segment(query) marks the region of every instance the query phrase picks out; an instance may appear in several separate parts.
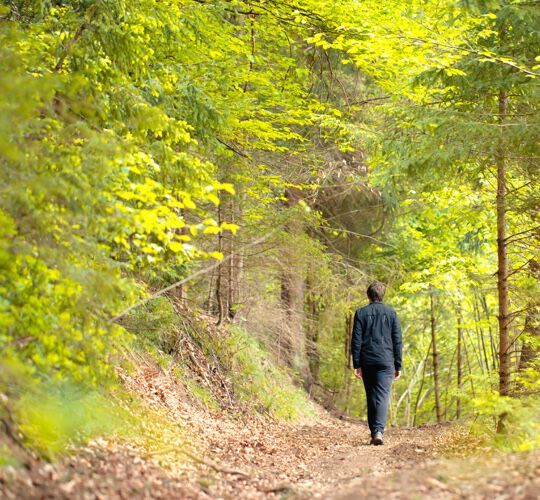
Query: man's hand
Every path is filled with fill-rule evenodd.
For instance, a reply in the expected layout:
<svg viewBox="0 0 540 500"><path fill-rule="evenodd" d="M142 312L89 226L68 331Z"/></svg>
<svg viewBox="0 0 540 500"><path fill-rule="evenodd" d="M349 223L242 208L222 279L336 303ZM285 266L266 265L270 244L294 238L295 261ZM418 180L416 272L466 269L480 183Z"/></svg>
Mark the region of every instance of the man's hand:
<svg viewBox="0 0 540 500"><path fill-rule="evenodd" d="M394 380L398 380L401 376L401 371L395 370L394 375Z"/></svg>
<svg viewBox="0 0 540 500"><path fill-rule="evenodd" d="M361 368L357 368L354 370L354 374L356 378L362 379L362 370Z"/></svg>

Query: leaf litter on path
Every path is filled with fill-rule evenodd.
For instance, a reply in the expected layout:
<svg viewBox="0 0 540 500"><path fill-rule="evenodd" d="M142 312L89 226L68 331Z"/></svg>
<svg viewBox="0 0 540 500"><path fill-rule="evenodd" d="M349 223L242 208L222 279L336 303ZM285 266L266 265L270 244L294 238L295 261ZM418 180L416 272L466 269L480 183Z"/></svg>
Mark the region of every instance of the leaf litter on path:
<svg viewBox="0 0 540 500"><path fill-rule="evenodd" d="M441 455L455 437L454 428L447 424L407 428L389 428L385 435L385 446L369 446L369 434L365 423L349 418L339 419L318 407L318 419L298 423L282 422L265 416L249 414L240 408L235 411L211 410L193 400L163 371L146 368L133 375L123 374L126 387L139 395L152 407L163 412L168 420L177 424L183 435L177 442L172 435L167 447L148 449L142 441L96 439L62 462L50 464L30 456L23 470L0 469L0 497L8 499L77 498L85 499L220 498L260 499L265 498L317 498L340 499L367 498L513 498L522 499L537 498L540 490L540 462L538 453L497 455L446 460Z"/></svg>

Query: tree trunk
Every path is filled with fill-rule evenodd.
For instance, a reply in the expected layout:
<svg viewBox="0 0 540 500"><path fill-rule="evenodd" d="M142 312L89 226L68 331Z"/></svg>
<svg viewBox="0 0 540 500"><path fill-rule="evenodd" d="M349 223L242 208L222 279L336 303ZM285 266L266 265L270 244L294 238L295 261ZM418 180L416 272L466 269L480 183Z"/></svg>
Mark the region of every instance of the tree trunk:
<svg viewBox="0 0 540 500"><path fill-rule="evenodd" d="M431 314L430 318L431 326L432 360L433 368L434 394L435 396L435 406L437 422L441 422L442 418L440 400L439 375L439 365L438 358L439 356L436 341L436 327L435 308L433 292L433 287L430 288L430 304Z"/></svg>
<svg viewBox="0 0 540 500"><path fill-rule="evenodd" d="M540 338L539 313L539 305L538 301L529 301L528 306L523 333L525 337L522 343L521 351L518 369L519 372L523 372L528 368L533 366L532 362L540 355ZM533 259L529 262L529 273L539 281L540 279L540 264L537 260Z"/></svg>
<svg viewBox="0 0 540 500"><path fill-rule="evenodd" d="M283 249L281 281L281 301L285 316L285 323L281 337L281 344L279 348L289 366L298 371L304 380L308 376L306 358L306 341L303 329L304 317L304 273L301 262L296 259L294 254L290 250L290 246ZM293 216L286 227L287 232L292 236L298 235L304 230L303 223L298 217ZM288 188L286 195L286 206L291 209L301 200L301 191L294 188Z"/></svg>
<svg viewBox="0 0 540 500"><path fill-rule="evenodd" d="M421 379L420 385L415 402L413 413L413 426L416 426L417 414L419 403L421 398L421 394L424 384L426 367L431 351L432 346L430 341L424 360Z"/></svg>
<svg viewBox="0 0 540 500"><path fill-rule="evenodd" d="M351 350L352 332L354 313L350 313L345 316L345 347L346 365L347 369L352 369L352 354Z"/></svg>
<svg viewBox="0 0 540 500"><path fill-rule="evenodd" d="M497 174L497 192L496 201L497 223L497 248L498 264L497 281L499 313L498 319L499 329L499 394L504 397L510 394L511 355L510 351L509 324L508 268L508 262L506 206L507 185L506 180L506 163L503 145L499 144L496 158ZM506 116L508 107L508 97L506 91L501 89L499 93L499 121L501 125Z"/></svg>
<svg viewBox="0 0 540 500"><path fill-rule="evenodd" d="M457 385L458 395L456 405L456 419L460 419L461 415L461 394L463 374L462 365L462 351L463 333L462 329L463 321L463 315L461 305L459 305L457 312L458 321L457 330Z"/></svg>
<svg viewBox="0 0 540 500"><path fill-rule="evenodd" d="M484 311L485 317L488 323L488 328L490 339L490 343L492 363L492 368L494 371L497 370L497 355L494 337L491 325L491 315L488 307L487 302L485 295L482 295L481 300L482 307Z"/></svg>
<svg viewBox="0 0 540 500"><path fill-rule="evenodd" d="M465 340L465 336L463 336L463 343L462 345L467 365L469 376L468 378L470 383L471 389L471 393L474 398L476 396L474 385L472 374L472 368L469 354L466 341Z"/></svg>
<svg viewBox="0 0 540 500"><path fill-rule="evenodd" d="M447 375L444 388L444 403L443 407L444 407L442 414L443 414L443 419L447 421L448 407L449 407L448 396L449 390L452 385L453 381L452 377L453 373L454 359L456 358L457 350L457 346L452 355L450 363L447 370ZM453 399L452 397L449 402L452 403Z"/></svg>
<svg viewBox="0 0 540 500"><path fill-rule="evenodd" d="M228 258L217 270L215 294L217 307L217 325L221 324L226 320L233 320L236 313L239 300L239 282L240 260L236 250L236 243L235 236L232 232L222 233L218 233L218 251ZM236 223L237 218L237 207L234 199L230 194L222 193L220 197L220 203L217 208L217 221L220 226L224 222Z"/></svg>
<svg viewBox="0 0 540 500"><path fill-rule="evenodd" d="M231 256L229 260L226 264L227 268L227 305L226 312L229 319L232 320L237 312L238 300L239 293L238 292L239 285L237 281L238 269L238 257L236 251L235 236L232 232L227 234L227 253ZM232 223L236 223L236 205L233 197L231 198L230 207L229 218L228 222Z"/></svg>
<svg viewBox="0 0 540 500"><path fill-rule="evenodd" d="M308 360L309 372L309 376L304 385L310 394L312 385L317 383L319 379L320 361L320 357L318 349L318 339L319 335L318 322L319 317L318 308L318 296L314 296L314 286L313 282L314 272L310 271L306 280L306 309L307 314L305 323L306 341L306 352Z"/></svg>
<svg viewBox="0 0 540 500"><path fill-rule="evenodd" d="M225 311L227 295L224 290L224 270L222 265L217 270L216 289L215 291L217 307L217 326L221 325L225 319ZM223 253L224 249L223 240L223 235L220 231L218 234L218 251ZM222 203L220 203L217 208L217 212L218 224L221 225L222 221L222 209L223 211Z"/></svg>
<svg viewBox="0 0 540 500"><path fill-rule="evenodd" d="M473 306L475 318L475 328L477 336L479 347L480 352L483 356L482 373L484 373L484 366L489 374L490 368L484 338L484 331L480 324L481 320L480 307L478 303L476 292L473 296Z"/></svg>

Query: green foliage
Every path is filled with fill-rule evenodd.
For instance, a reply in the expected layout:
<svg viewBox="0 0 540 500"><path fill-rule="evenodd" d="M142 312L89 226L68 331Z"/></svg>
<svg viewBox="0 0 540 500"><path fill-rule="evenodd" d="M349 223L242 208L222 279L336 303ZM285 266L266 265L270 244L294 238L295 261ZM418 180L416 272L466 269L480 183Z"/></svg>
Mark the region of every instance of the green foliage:
<svg viewBox="0 0 540 500"><path fill-rule="evenodd" d="M120 327L104 325L84 307L90 298L80 283L60 273L58 269L49 267L43 260L30 253L17 252L14 258L5 250L0 257L0 294L2 298L0 304L0 323L3 327L0 336L4 355L15 355L27 361L33 373L44 374L56 379L67 377L84 384L93 385L103 381L112 370L106 359L106 355L113 355L118 347L129 338ZM13 230L11 234L9 251L25 244Z"/></svg>
<svg viewBox="0 0 540 500"><path fill-rule="evenodd" d="M428 326L430 293L436 300L436 321L448 419L459 406L465 417L479 412L472 399L483 397L492 410L518 415L529 404L491 400L496 376L495 213L493 166L504 155L508 172L508 223L511 236L512 302L515 310L537 311L538 277L533 268L539 259L536 230L538 215L537 150L539 7L518 1L467 2L281 1L267 3L181 0L86 1L5 0L0 7L0 356L18 365L30 387L40 379L48 389L35 392L22 386L16 398L21 407L41 409L16 413L27 436L52 455L76 435L97 433L83 412L101 404L93 391L114 379L112 368L126 345L148 350L165 366L184 333L228 369L238 395L262 410L287 419L313 414L308 402L286 372L272 363L266 349L242 329L234 328L227 340L210 338L196 326L187 330L166 298L148 301L116 325L112 318L156 288L162 288L191 274L206 259L224 259L225 265L188 297L212 312L213 300L227 281L231 301L241 286L247 289L245 301L234 299L225 312L236 318L249 315L249 292L273 306L268 324L284 311L288 273L306 290L294 313L306 316L294 327L311 342L312 368L345 408L361 411L360 390L351 395L351 378L343 358L343 318L365 300L359 291L375 278L390 283L389 301L396 306L405 327L405 374L396 386L393 420L411 423L433 418ZM537 313L517 314L511 330L517 345L539 346L532 327L537 324ZM456 387L457 329L464 331L463 386ZM210 407L215 403L206 388L188 380L188 389ZM61 404L70 409L80 401L79 427L62 415ZM502 91L511 96L505 124L501 122L498 97ZM267 232L265 245L246 253L243 245ZM525 370L516 380L525 388L536 386ZM291 358L303 358L306 350L300 347ZM72 383L88 392L75 396Z"/></svg>
<svg viewBox="0 0 540 500"><path fill-rule="evenodd" d="M18 290L26 269L36 269L37 287L28 287L1 303L11 330L7 340L13 346L27 346L19 354L40 372L95 382L105 374L106 355L130 339L107 320L144 293L137 280L161 282L173 267L185 274L190 263L205 258L223 258L223 253L196 243L224 231L234 233L239 226L225 220L217 222L210 212L226 193L235 194L231 183L219 180L218 165L238 163L231 152L237 150L248 159L256 150L273 155L305 151L304 127L317 126L328 134L343 128L338 110L309 96L309 70L299 61L306 28L300 18L290 27L262 11L250 16L238 13L241 23L230 22L228 1L209 6L189 2L80 2L62 3L11 1L2 5L0 35L3 69L0 79L0 145L1 217L11 229L3 234L1 244L9 271L3 274L3 289ZM266 195L278 201L288 181L277 174L258 176L249 171L246 191L264 207ZM38 343L25 341L29 310L36 312L32 328L43 337ZM262 50L254 53L252 26ZM273 192L259 195L261 185ZM298 73L289 69L298 62ZM347 133L338 134L346 143Z"/></svg>
<svg viewBox="0 0 540 500"><path fill-rule="evenodd" d="M50 458L66 451L70 445L75 445L86 442L90 437L110 434L114 430L121 427L122 417L106 395L98 392L84 392L73 386L64 386L49 388L40 387L38 394L25 393L17 403L15 410L15 416L18 422L20 431L24 434L27 443L39 452Z"/></svg>
<svg viewBox="0 0 540 500"><path fill-rule="evenodd" d="M17 431L23 434L25 444L49 459L57 458L68 451L74 446L87 442L90 438L122 431L130 417L120 405L112 399L107 391L89 389L83 385L66 382L37 382L25 365L16 359L2 358L0 362L0 390L3 396L2 411L9 420L17 422Z"/></svg>
<svg viewBox="0 0 540 500"><path fill-rule="evenodd" d="M277 367L271 360L267 351L254 338L241 328L233 328L226 342L226 348L219 353L223 362L229 366L233 386L241 398L259 411L268 413L277 418L292 420L315 416L314 410L304 391L299 387L295 387L292 382L291 375L282 368Z"/></svg>
<svg viewBox="0 0 540 500"><path fill-rule="evenodd" d="M146 302L140 307L131 312L129 316L125 318L123 323L126 329L136 336L136 345L143 348L148 348L149 345L154 345L155 347L164 351L168 351L169 344L178 323L178 314L175 312L173 304L166 297L157 297Z"/></svg>
<svg viewBox="0 0 540 500"><path fill-rule="evenodd" d="M540 447L540 400L535 396L523 399L504 397L492 392L485 394L474 400L477 415L471 430L497 447L505 451L527 451ZM496 432L495 430L500 423L501 417L505 432Z"/></svg>

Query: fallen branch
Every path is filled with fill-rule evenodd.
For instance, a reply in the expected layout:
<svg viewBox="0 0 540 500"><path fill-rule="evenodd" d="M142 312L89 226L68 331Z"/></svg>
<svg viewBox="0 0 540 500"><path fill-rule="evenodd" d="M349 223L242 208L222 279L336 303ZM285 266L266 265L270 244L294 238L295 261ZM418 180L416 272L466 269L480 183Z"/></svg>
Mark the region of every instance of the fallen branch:
<svg viewBox="0 0 540 500"><path fill-rule="evenodd" d="M198 457L185 450L179 450L184 454L196 462L209 467L216 471L216 472L228 474L240 476L245 478L249 478L250 476L249 474L243 471L236 469L232 469L227 467L223 467L215 463L215 462Z"/></svg>
<svg viewBox="0 0 540 500"><path fill-rule="evenodd" d="M227 467L223 467L212 461L201 458L188 451L183 449L171 448L167 448L159 451L151 452L147 453L148 456L153 456L163 454L170 452L177 452L182 454L186 456L195 462L199 464L207 466L217 472L227 474L235 475L247 478L252 477L247 473L237 469L232 469Z"/></svg>

